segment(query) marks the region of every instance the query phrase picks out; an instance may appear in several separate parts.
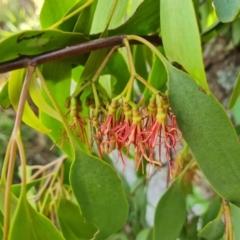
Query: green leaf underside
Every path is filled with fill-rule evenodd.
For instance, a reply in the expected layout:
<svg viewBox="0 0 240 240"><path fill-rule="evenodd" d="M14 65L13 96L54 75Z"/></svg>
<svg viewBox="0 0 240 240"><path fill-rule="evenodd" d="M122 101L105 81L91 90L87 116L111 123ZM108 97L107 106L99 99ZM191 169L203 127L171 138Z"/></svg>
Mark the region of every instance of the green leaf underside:
<svg viewBox="0 0 240 240"><path fill-rule="evenodd" d="M159 1L153 0L144 0L139 6L136 10L134 14L123 24L117 28L109 30L109 36L112 36L120 34L128 34L143 35L152 33L158 30L160 21L159 18Z"/></svg>
<svg viewBox="0 0 240 240"><path fill-rule="evenodd" d="M62 196L60 200L60 201L57 212L58 213L58 217L61 227L61 229L66 240L67 239L76 240L83 239L87 240L92 239L92 238L97 230L94 226L88 223L86 223L81 213L79 206L74 203L66 198L66 197Z"/></svg>
<svg viewBox="0 0 240 240"><path fill-rule="evenodd" d="M233 91L229 102L228 108L231 109L233 108L236 102L238 97L240 94L240 75L239 73L237 80Z"/></svg>
<svg viewBox="0 0 240 240"><path fill-rule="evenodd" d="M56 30L27 30L10 36L0 41L0 62L2 62L14 59L20 56L25 56L25 55L29 56L39 54L58 49L63 48L71 45L78 44L88 41L82 34L78 33L72 33L64 32Z"/></svg>
<svg viewBox="0 0 240 240"><path fill-rule="evenodd" d="M221 22L225 22L224 23L233 21L239 14L240 12L240 0L214 0L214 6L218 17Z"/></svg>
<svg viewBox="0 0 240 240"><path fill-rule="evenodd" d="M200 232L199 230L198 236L208 240L218 240L223 236L225 229L224 222L223 224L222 217L222 209L221 207L217 217L212 221L208 222Z"/></svg>
<svg viewBox="0 0 240 240"><path fill-rule="evenodd" d="M169 101L174 113L175 113L178 125L183 134L183 136L193 153L199 166L214 189L220 196L233 203L240 206L240 190L239 186L240 176L240 163L239 159L240 153L240 145L235 131L229 119L224 110L214 97L205 93L203 89L194 82L190 76L180 71L168 64L169 78Z"/></svg>
<svg viewBox="0 0 240 240"><path fill-rule="evenodd" d="M99 229L94 239L99 240L105 239L110 235L114 233L121 228L127 219L128 213L128 205L124 195L121 182L116 173L110 166L103 161L95 157L89 155L79 150L76 154L76 159L73 163L70 174L70 180L73 191L80 206L83 215L87 222L94 224Z"/></svg>
<svg viewBox="0 0 240 240"><path fill-rule="evenodd" d="M180 0L173 0L169 1L161 1L161 31L163 42L164 48L166 55L171 61L175 61L182 65L185 70L208 92L208 87L206 79L202 57L202 52L201 47L200 36L198 28L194 9L192 1L186 0L178 1Z"/></svg>
<svg viewBox="0 0 240 240"><path fill-rule="evenodd" d="M159 201L155 212L154 229L154 240L164 239L165 240L176 240L180 233L187 216L185 198L181 188L181 176L175 180L167 190L164 194Z"/></svg>
<svg viewBox="0 0 240 240"><path fill-rule="evenodd" d="M37 212L33 208L28 202L24 195L19 201L14 218L11 225L9 236L9 240L37 240L41 239L48 240L64 240L63 236L61 234L52 223L51 221L44 216Z"/></svg>

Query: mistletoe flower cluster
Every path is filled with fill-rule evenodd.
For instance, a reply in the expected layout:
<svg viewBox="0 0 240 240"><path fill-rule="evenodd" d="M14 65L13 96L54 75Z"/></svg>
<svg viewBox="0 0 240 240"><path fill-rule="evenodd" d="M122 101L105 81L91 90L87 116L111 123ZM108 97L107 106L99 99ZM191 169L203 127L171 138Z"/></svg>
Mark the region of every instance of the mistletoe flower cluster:
<svg viewBox="0 0 240 240"><path fill-rule="evenodd" d="M116 149L118 153L118 158L121 158L124 166L126 165L126 159L130 150L134 147L134 152L136 167L138 170L141 164L143 169L143 159L147 160L149 163L161 167L162 163L161 161L162 151L164 151L170 167L171 169L171 150L175 151L176 144L181 140L181 133L178 128L176 122L175 117L170 108L167 97L153 96L149 101L149 103L147 107L138 108L136 105L128 102L118 102L117 100L113 100L107 109L109 111L100 119L96 119L92 124L95 130L92 136L97 144L100 157L111 152ZM124 151L126 156L122 156Z"/></svg>

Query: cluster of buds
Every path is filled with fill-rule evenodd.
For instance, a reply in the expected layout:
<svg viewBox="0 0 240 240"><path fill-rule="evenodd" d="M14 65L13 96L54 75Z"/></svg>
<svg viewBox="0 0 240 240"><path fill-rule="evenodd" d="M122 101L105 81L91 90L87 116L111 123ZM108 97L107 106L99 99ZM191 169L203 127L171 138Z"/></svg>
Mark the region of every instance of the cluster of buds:
<svg viewBox="0 0 240 240"><path fill-rule="evenodd" d="M172 112L169 106L168 98L153 95L150 99L147 107L138 108L137 105L127 102L114 100L108 105L106 114L99 114L100 117L93 117L92 122L92 142L96 142L100 158L104 154L108 154L115 150L118 152L118 160L120 157L125 167L127 157L130 149L134 148L134 152L136 167L137 171L141 165L144 171L143 159L144 159L151 164L161 167L162 165L161 159L163 150L165 151L165 155L170 168L171 170L171 153L175 151L176 144L181 141L182 136L180 131L177 126L175 116ZM123 156L123 152L125 152L125 156Z"/></svg>

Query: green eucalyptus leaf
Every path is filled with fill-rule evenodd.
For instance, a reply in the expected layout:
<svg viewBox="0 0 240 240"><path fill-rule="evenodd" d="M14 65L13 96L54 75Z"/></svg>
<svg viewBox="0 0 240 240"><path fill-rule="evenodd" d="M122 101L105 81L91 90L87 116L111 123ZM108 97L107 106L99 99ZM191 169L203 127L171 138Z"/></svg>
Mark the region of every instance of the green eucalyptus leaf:
<svg viewBox="0 0 240 240"><path fill-rule="evenodd" d="M233 21L239 14L240 12L240 0L215 0L213 1L216 12L218 17L221 22L225 22L224 23Z"/></svg>
<svg viewBox="0 0 240 240"><path fill-rule="evenodd" d="M189 239L198 239L197 235L198 231L199 216L194 216L191 220L186 223L185 224L181 234L179 237L180 237L180 240ZM185 235L185 236L181 238L182 234L183 232Z"/></svg>
<svg viewBox="0 0 240 240"><path fill-rule="evenodd" d="M222 209L221 207L217 217L213 220L207 223L201 231L199 231L198 236L203 238L207 240L218 240L223 236L225 228L224 224L222 220Z"/></svg>
<svg viewBox="0 0 240 240"><path fill-rule="evenodd" d="M206 1L200 4L200 2L198 1L194 1L198 4L195 5L195 12L197 13L199 12L201 17L197 18L199 26L200 26L201 32L204 32L213 26L218 20L216 16L215 11L214 9L211 1Z"/></svg>
<svg viewBox="0 0 240 240"><path fill-rule="evenodd" d="M8 82L6 82L2 88L0 92L0 105L5 108L8 108L11 104L9 97L8 90Z"/></svg>
<svg viewBox="0 0 240 240"><path fill-rule="evenodd" d="M230 208L232 220L233 226L234 235L236 240L239 239L240 239L240 230L239 226L240 222L240 208L232 204L230 204Z"/></svg>
<svg viewBox="0 0 240 240"><path fill-rule="evenodd" d="M22 90L24 74L25 70L24 69L20 69L18 70L12 71L8 82L8 93L10 101L12 105L16 112L17 112L19 103L20 95ZM22 121L28 125L29 126L40 132L45 133L49 133L51 130L41 123L40 119L37 117L31 108L28 102L26 100L25 104L22 117Z"/></svg>
<svg viewBox="0 0 240 240"><path fill-rule="evenodd" d="M128 236L126 236L128 235L122 232L118 233L117 233L113 235L112 235L105 240L129 240Z"/></svg>
<svg viewBox="0 0 240 240"><path fill-rule="evenodd" d="M203 228L208 222L209 222L214 220L218 215L219 212L221 208L221 204L222 204L221 200L217 195L210 203L206 211L201 218Z"/></svg>
<svg viewBox="0 0 240 240"><path fill-rule="evenodd" d="M12 192L10 195L10 215L9 213L10 218L10 222L12 222L15 214L16 209L18 204L18 200L14 195ZM1 182L0 187L0 209L2 213L4 213L5 201L6 188L5 184L2 183L4 182Z"/></svg>
<svg viewBox="0 0 240 240"><path fill-rule="evenodd" d="M128 4L128 0L120 0L122 1L114 0L108 0L107 5L105 0L98 0L98 1L94 15L92 24L91 33L92 34L103 32L108 24L109 18L112 13L114 5L117 4L112 18L110 24L109 28L113 28L121 24L122 21L126 12L127 4Z"/></svg>
<svg viewBox="0 0 240 240"><path fill-rule="evenodd" d="M104 60L108 53L109 49L105 48L106 49L95 50L97 51L92 52L88 58L84 68L82 72L79 80L73 94L75 97L75 95L80 87L81 88L82 85L85 80L91 80L91 79L99 68L101 64ZM103 38L108 36L108 32L107 29L101 34L100 38Z"/></svg>
<svg viewBox="0 0 240 240"><path fill-rule="evenodd" d="M146 60L145 54L146 48L145 46L134 46L133 49L133 59L135 67L136 72L145 79L149 78L148 77L148 71L147 67L148 63ZM141 93L143 93L144 89L145 89L145 85L138 81L136 81L136 83L138 86Z"/></svg>
<svg viewBox="0 0 240 240"><path fill-rule="evenodd" d="M29 204L25 196L19 199L19 201L18 205L16 209L16 212L12 221L9 234L9 240L37 240L41 239L48 240L64 240L63 236L62 235L51 222L49 219L39 213Z"/></svg>
<svg viewBox="0 0 240 240"><path fill-rule="evenodd" d="M237 99L233 108L232 107L232 111L234 118L234 119L236 123L236 124L240 124L240 110L239 112L240 106L240 98L237 98Z"/></svg>
<svg viewBox="0 0 240 240"><path fill-rule="evenodd" d="M161 33L163 41L164 48L166 55L171 61L175 61L182 65L185 70L192 76L194 80L198 82L205 90L205 91L209 91L206 79L202 57L202 53L200 37L194 9L192 1L186 0L178 1L180 0L172 0L170 1L161 1Z"/></svg>
<svg viewBox="0 0 240 240"><path fill-rule="evenodd" d="M80 13L76 14L69 19L65 21L57 27L59 29L63 31L70 32L72 32L74 28L76 23L80 16L81 16L82 12L78 12ZM89 1L87 0L82 0L80 1L74 1L75 4L71 7L71 9L63 16L65 17L77 10ZM88 9L92 6L90 4L90 6L86 8ZM87 18L88 20L88 18L86 15L85 22ZM83 11L85 10L84 8ZM83 33L82 31L81 33Z"/></svg>
<svg viewBox="0 0 240 240"><path fill-rule="evenodd" d="M148 203L146 191L146 187L143 183L139 188L139 184L140 184L146 180L142 178L144 178L147 176L144 176L140 178L139 177L135 184L135 190L138 185L138 187L137 191L134 192L133 200L136 205L136 220L138 224L140 227L144 226L146 227L148 225L146 221L147 203Z"/></svg>
<svg viewBox="0 0 240 240"><path fill-rule="evenodd" d="M235 126L235 130L238 136L239 134L240 136L240 125L236 125L238 126Z"/></svg>
<svg viewBox="0 0 240 240"><path fill-rule="evenodd" d="M239 159L240 153L240 147L238 138L234 129L226 113L221 105L217 101L212 94L206 94L203 89L194 82L190 76L175 68L168 64L169 78L169 99L173 112L175 113L178 125L183 134L183 136L190 148L200 168L211 185L218 194L225 199L239 206L240 206L240 191L239 184L240 178L239 174L240 170L240 163Z"/></svg>
<svg viewBox="0 0 240 240"><path fill-rule="evenodd" d="M145 55L146 46L142 46L141 45L137 46L134 46L133 49L133 59L135 67L136 72L140 75L145 79L147 79L148 75L147 63Z"/></svg>
<svg viewBox="0 0 240 240"><path fill-rule="evenodd" d="M48 87L51 93L55 99L61 111L62 115L65 115L67 111L65 104L66 98L70 97L71 77L71 65L60 61L59 62L55 62L44 65L42 69L42 73ZM73 148L68 138L67 133L65 138L64 136L63 138L65 130L63 124L54 118L45 113L41 110L41 120L46 126L52 130L49 135L55 144L60 147L63 152L65 152L71 159L73 156ZM49 105L53 107L53 106L46 92L44 90L43 96Z"/></svg>
<svg viewBox="0 0 240 240"><path fill-rule="evenodd" d="M81 33L85 35L89 35L89 34L91 30L92 23L98 1L93 1L93 3L88 7L83 10L79 15L74 27L73 32L77 32ZM86 20L87 18L87 22Z"/></svg>
<svg viewBox="0 0 240 240"><path fill-rule="evenodd" d="M194 216L192 217L186 221L178 238L180 240L192 239L195 240L201 240L203 239L199 239L197 235L198 233L199 220L199 216Z"/></svg>
<svg viewBox="0 0 240 240"><path fill-rule="evenodd" d="M144 0L139 6L136 10L134 14L123 24L117 28L115 29L109 30L109 36L112 36L122 34L146 35L154 32L159 29L160 22L159 17L159 1L153 0Z"/></svg>
<svg viewBox="0 0 240 240"><path fill-rule="evenodd" d="M103 72L101 73L104 74L110 74L114 76L116 78L117 82L113 90L113 93L116 95L120 94L124 89L130 77L130 75L128 67L126 62L122 54L118 51L113 54L113 55L110 59Z"/></svg>
<svg viewBox="0 0 240 240"><path fill-rule="evenodd" d="M60 0L62 1L54 0L45 0L43 5L41 9L40 16L40 21L42 29L45 29L49 27L64 17L64 16L71 8L76 2L76 0Z"/></svg>
<svg viewBox="0 0 240 240"><path fill-rule="evenodd" d="M82 211L83 216L87 222L94 224L98 229L94 239L99 240L105 239L112 234L119 230L127 220L128 210L128 204L123 192L122 184L115 171L107 164L103 161L93 156L91 156L80 150L76 153L76 158L73 163L70 174L70 180L73 191Z"/></svg>
<svg viewBox="0 0 240 240"><path fill-rule="evenodd" d="M153 229L151 228L147 228L142 230L141 230L136 237L136 240L152 240Z"/></svg>
<svg viewBox="0 0 240 240"><path fill-rule="evenodd" d="M149 75L148 82L154 87L159 90L163 90L163 89L166 84L167 80L167 76L165 68L163 64L158 57L154 56L154 59L151 71ZM146 87L143 94L145 103L149 103L148 102L152 94L152 92L147 88Z"/></svg>
<svg viewBox="0 0 240 240"><path fill-rule="evenodd" d="M137 8L142 2L141 2L138 0L131 0L131 2L129 1L128 7L127 11L128 9L127 13L127 17L131 17L133 15Z"/></svg>
<svg viewBox="0 0 240 240"><path fill-rule="evenodd" d="M92 238L94 234L97 230L92 224L86 223L86 222L81 213L79 206L77 205L72 201L68 199L64 196L62 195L60 199L60 202L57 210L58 218L60 223L61 229L65 238L66 239L77 240L81 239L82 240L87 240L92 239Z"/></svg>
<svg viewBox="0 0 240 240"><path fill-rule="evenodd" d="M28 31L23 31L5 38L0 41L0 62L11 60L20 56L25 56L25 55L29 56L39 54L72 45L88 41L82 34L78 33L69 33L56 30L26 30Z"/></svg>
<svg viewBox="0 0 240 240"><path fill-rule="evenodd" d="M228 106L229 109L232 109L234 106L236 102L238 97L240 94L240 73L239 73L235 86L230 99Z"/></svg>
<svg viewBox="0 0 240 240"><path fill-rule="evenodd" d="M109 75L101 75L99 78L98 82L99 84L98 86L104 94L106 96L110 99L112 99L113 95L112 96L114 87L115 83L116 85L116 80L113 76Z"/></svg>
<svg viewBox="0 0 240 240"><path fill-rule="evenodd" d="M45 113L61 122L62 122L62 120L58 113L48 104L44 97L43 97L41 88L37 81L36 77L33 77L30 82L29 87L29 91L31 98L36 106L38 107L38 109Z"/></svg>
<svg viewBox="0 0 240 240"><path fill-rule="evenodd" d="M237 47L239 45L240 41L240 33L239 28L240 30L240 18L239 18L233 22L232 25L232 41L235 47Z"/></svg>
<svg viewBox="0 0 240 240"><path fill-rule="evenodd" d="M170 186L163 195L159 201L155 213L153 239L156 240L160 239L169 240L176 240L180 233L186 219L187 215L185 197L182 190L181 185L181 179L182 175L178 175L180 176L174 180Z"/></svg>
<svg viewBox="0 0 240 240"><path fill-rule="evenodd" d="M1 223L0 224L0 239L3 239L3 227Z"/></svg>

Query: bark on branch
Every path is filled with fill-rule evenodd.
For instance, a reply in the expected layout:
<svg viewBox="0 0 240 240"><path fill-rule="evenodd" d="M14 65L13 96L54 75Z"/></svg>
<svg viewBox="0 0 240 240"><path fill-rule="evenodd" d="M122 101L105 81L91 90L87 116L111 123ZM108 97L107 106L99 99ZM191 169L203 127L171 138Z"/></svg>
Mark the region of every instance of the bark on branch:
<svg viewBox="0 0 240 240"><path fill-rule="evenodd" d="M106 48L110 48L116 46L121 47L125 34L116 36L105 38L94 40L76 45L70 46L60 49L36 55L28 56L22 56L18 58L8 61L0 63L0 73L2 73L22 68L26 68L31 65L36 66L46 63L61 60L72 57L82 54L101 49ZM151 36L141 36L150 42L157 46L162 44L161 39L156 35ZM130 44L139 44L139 42L134 41L130 41Z"/></svg>

